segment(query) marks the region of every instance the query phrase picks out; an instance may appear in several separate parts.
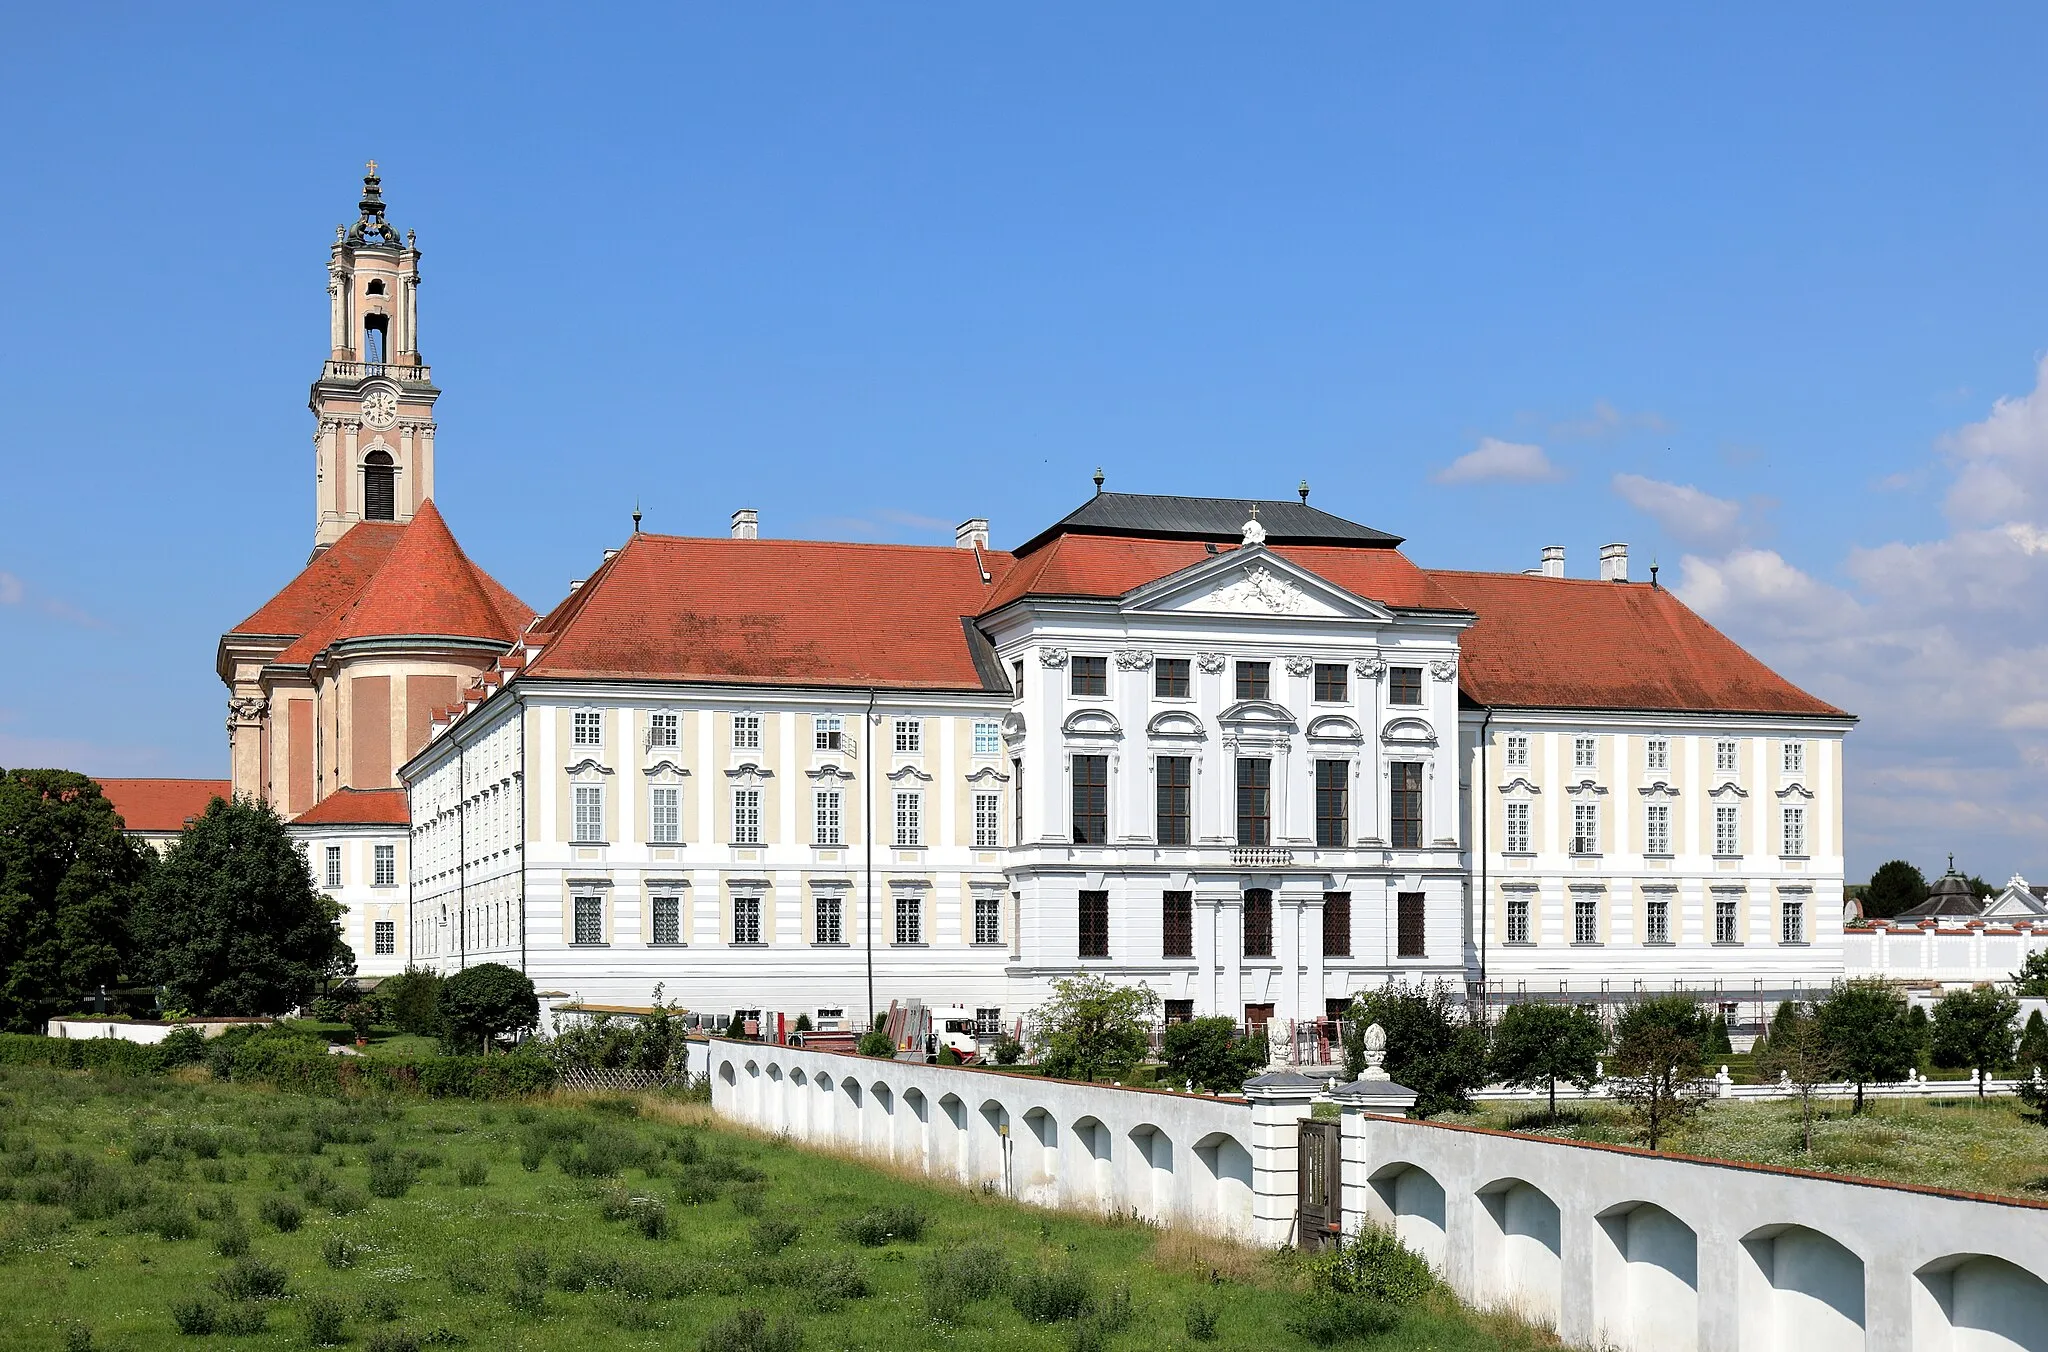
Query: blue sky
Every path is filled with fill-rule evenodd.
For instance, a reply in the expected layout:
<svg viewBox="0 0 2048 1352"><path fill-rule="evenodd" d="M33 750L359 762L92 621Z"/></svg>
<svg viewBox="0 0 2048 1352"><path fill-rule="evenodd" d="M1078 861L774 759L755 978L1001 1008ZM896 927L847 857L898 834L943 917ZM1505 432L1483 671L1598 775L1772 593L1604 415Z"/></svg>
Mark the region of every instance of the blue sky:
<svg viewBox="0 0 2048 1352"><path fill-rule="evenodd" d="M2038 155L2048 10L1750 6L1675 17L1641 7L1053 6L450 7L178 9L69 5L0 11L7 138L0 150L0 401L10 424L0 537L0 765L61 762L99 773L224 774L224 692L211 671L215 641L302 563L313 525L308 387L325 344L324 256L369 156L381 161L392 218L423 246L422 344L441 384L438 500L468 551L542 609L626 532L636 495L653 530L717 533L737 505L761 509L764 533L937 542L971 514L1014 544L1079 501L1099 463L1116 489L1281 496L1306 476L1317 504L1402 535L1423 564L1518 569L1557 542L1581 576L1610 539L1798 681L1866 717L1851 743L1851 876L1892 855L2048 878L2048 396L2035 393L2048 332L2048 183Z"/></svg>

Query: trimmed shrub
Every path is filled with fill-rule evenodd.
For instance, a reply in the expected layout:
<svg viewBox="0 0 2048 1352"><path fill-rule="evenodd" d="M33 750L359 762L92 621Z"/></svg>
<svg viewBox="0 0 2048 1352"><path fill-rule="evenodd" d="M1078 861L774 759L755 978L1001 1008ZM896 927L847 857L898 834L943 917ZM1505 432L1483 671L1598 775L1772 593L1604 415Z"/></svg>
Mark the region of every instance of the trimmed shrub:
<svg viewBox="0 0 2048 1352"><path fill-rule="evenodd" d="M399 1317L400 1309L397 1296L388 1289L379 1288L364 1292L360 1299L361 1318L383 1323L393 1322Z"/></svg>
<svg viewBox="0 0 2048 1352"><path fill-rule="evenodd" d="M368 1207L369 1199L361 1190L348 1186L336 1187L328 1196L327 1205L329 1212L336 1216L346 1216L358 1213Z"/></svg>
<svg viewBox="0 0 2048 1352"><path fill-rule="evenodd" d="M193 1239L198 1233L197 1221L183 1205L167 1200L156 1202L140 1213L138 1228L150 1232L167 1241L179 1241Z"/></svg>
<svg viewBox="0 0 2048 1352"><path fill-rule="evenodd" d="M369 1190L374 1196L387 1199L396 1199L404 1196L417 1179L417 1169L409 1159L387 1155L380 1158L373 1155L369 1162Z"/></svg>
<svg viewBox="0 0 2048 1352"><path fill-rule="evenodd" d="M762 1215L766 1208L767 1184L759 1182L735 1183L729 1196L736 1212L753 1218Z"/></svg>

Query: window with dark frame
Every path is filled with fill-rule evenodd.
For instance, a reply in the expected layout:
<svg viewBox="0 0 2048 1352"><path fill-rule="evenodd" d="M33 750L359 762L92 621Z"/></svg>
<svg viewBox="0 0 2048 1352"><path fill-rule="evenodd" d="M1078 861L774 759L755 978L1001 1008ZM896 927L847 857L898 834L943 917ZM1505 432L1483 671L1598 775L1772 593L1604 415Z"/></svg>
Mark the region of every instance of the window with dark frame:
<svg viewBox="0 0 2048 1352"><path fill-rule="evenodd" d="M680 897L673 895L657 895L652 898L652 942L657 945L675 945L681 942L680 915Z"/></svg>
<svg viewBox="0 0 2048 1352"><path fill-rule="evenodd" d="M1190 958L1194 957L1192 906L1192 891L1167 891L1162 894L1162 956L1166 958Z"/></svg>
<svg viewBox="0 0 2048 1352"><path fill-rule="evenodd" d="M1318 847L1342 847L1347 844L1349 811L1348 790L1349 762L1340 760L1317 760L1316 765L1316 837Z"/></svg>
<svg viewBox="0 0 2048 1352"><path fill-rule="evenodd" d="M1235 665L1235 687L1237 700L1264 700L1269 698L1270 686L1270 663L1241 661Z"/></svg>
<svg viewBox="0 0 2048 1352"><path fill-rule="evenodd" d="M736 896L733 900L733 943L740 945L757 945L761 943L761 898L757 896Z"/></svg>
<svg viewBox="0 0 2048 1352"><path fill-rule="evenodd" d="M1318 702L1348 702L1348 669L1343 663L1317 663L1314 667L1314 700Z"/></svg>
<svg viewBox="0 0 2048 1352"><path fill-rule="evenodd" d="M1269 889L1256 888L1246 890L1243 895L1243 953L1246 958L1271 958L1274 954L1272 893Z"/></svg>
<svg viewBox="0 0 2048 1352"><path fill-rule="evenodd" d="M1271 761L1263 758L1240 758L1237 763L1237 843L1242 846L1263 846L1270 844Z"/></svg>
<svg viewBox="0 0 2048 1352"><path fill-rule="evenodd" d="M974 898L974 942L978 945L996 945L1001 943L1000 898L992 895L977 894Z"/></svg>
<svg viewBox="0 0 2048 1352"><path fill-rule="evenodd" d="M1077 656L1072 657L1070 671L1071 693L1078 696L1105 696L1107 692L1107 658L1102 656Z"/></svg>
<svg viewBox="0 0 2048 1352"><path fill-rule="evenodd" d="M1390 666L1388 672L1389 703L1393 705L1419 706L1423 703L1422 690L1422 671L1420 667Z"/></svg>
<svg viewBox="0 0 2048 1352"><path fill-rule="evenodd" d="M1190 999L1168 999L1164 1002L1164 1020L1168 1025L1189 1022L1194 1018L1194 1001Z"/></svg>
<svg viewBox="0 0 2048 1352"><path fill-rule="evenodd" d="M1190 693L1190 663L1188 659L1157 659L1154 670L1155 697L1168 698L1187 698Z"/></svg>
<svg viewBox="0 0 2048 1352"><path fill-rule="evenodd" d="M914 893L898 893L895 899L895 942L899 945L921 945L923 941L921 896Z"/></svg>
<svg viewBox="0 0 2048 1352"><path fill-rule="evenodd" d="M821 895L815 898L814 913L814 943L835 945L843 942L843 902L839 896Z"/></svg>
<svg viewBox="0 0 2048 1352"><path fill-rule="evenodd" d="M1077 755L1072 758L1072 841L1076 844L1105 844L1107 837L1107 801L1108 757L1104 755Z"/></svg>
<svg viewBox="0 0 2048 1352"><path fill-rule="evenodd" d="M1022 844L1024 839L1024 764L1021 758L1012 758L1012 770L1013 843Z"/></svg>
<svg viewBox="0 0 2048 1352"><path fill-rule="evenodd" d="M1397 957L1426 957L1425 894L1418 892L1402 892L1397 894Z"/></svg>
<svg viewBox="0 0 2048 1352"><path fill-rule="evenodd" d="M395 921L375 921L374 926L374 952L378 955L395 955Z"/></svg>
<svg viewBox="0 0 2048 1352"><path fill-rule="evenodd" d="M1163 756L1155 761L1156 789L1157 842L1161 845L1186 846L1191 840L1191 786L1192 758Z"/></svg>
<svg viewBox="0 0 2048 1352"><path fill-rule="evenodd" d="M1418 762L1392 762L1391 767L1390 839L1394 848L1419 848L1422 842L1422 765Z"/></svg>
<svg viewBox="0 0 2048 1352"><path fill-rule="evenodd" d="M1322 952L1325 957L1352 957L1351 921L1351 895L1345 892L1326 892L1324 896L1322 936Z"/></svg>
<svg viewBox="0 0 2048 1352"><path fill-rule="evenodd" d="M1078 895L1078 922L1079 944L1078 955L1083 958L1109 958L1109 941L1108 892L1104 890L1081 890Z"/></svg>

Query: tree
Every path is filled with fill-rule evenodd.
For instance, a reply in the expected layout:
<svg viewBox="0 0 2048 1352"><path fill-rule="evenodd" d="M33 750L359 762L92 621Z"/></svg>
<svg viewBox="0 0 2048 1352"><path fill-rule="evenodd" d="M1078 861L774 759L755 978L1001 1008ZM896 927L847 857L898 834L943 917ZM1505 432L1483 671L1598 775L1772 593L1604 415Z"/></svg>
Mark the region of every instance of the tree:
<svg viewBox="0 0 2048 1352"><path fill-rule="evenodd" d="M1031 1012L1029 1024L1043 1074L1058 1078L1093 1080L1101 1075L1122 1074L1140 1062L1150 1050L1150 1024L1160 1006L1157 995L1147 986L1117 986L1099 975L1055 980L1052 998Z"/></svg>
<svg viewBox="0 0 2048 1352"><path fill-rule="evenodd" d="M1162 1034L1162 1078L1216 1093L1237 1092L1263 1063L1268 1053L1263 1038L1240 1034L1234 1021L1222 1015L1187 1020L1169 1025Z"/></svg>
<svg viewBox="0 0 2048 1352"><path fill-rule="evenodd" d="M321 980L353 971L353 954L341 938L337 905L315 887L307 860L288 835L284 822L266 802L214 799L202 816L190 823L154 870L134 909L133 928L138 951L150 978L163 987L167 1004L209 1014L276 1015L308 1002Z"/></svg>
<svg viewBox="0 0 2048 1352"><path fill-rule="evenodd" d="M20 769L0 774L0 1029L38 1032L50 1016L79 1009L100 985L117 983L128 972L130 909L154 857L123 835L120 819L93 779L71 771Z"/></svg>
<svg viewBox="0 0 2048 1352"><path fill-rule="evenodd" d="M2032 1111L2036 1122L2048 1127L2048 1021L2038 1010L2031 1014L2019 1041L2016 1059L2020 1082L2016 1091L2019 1098Z"/></svg>
<svg viewBox="0 0 2048 1352"><path fill-rule="evenodd" d="M438 971L408 965L401 973L385 978L376 986L371 998L374 1007L402 1033L418 1036L436 1036L441 1030L439 999L445 979Z"/></svg>
<svg viewBox="0 0 2048 1352"><path fill-rule="evenodd" d="M2017 972L2011 974L2015 994L2021 996L2048 997L2048 949L2041 949L2028 955Z"/></svg>
<svg viewBox="0 0 2048 1352"><path fill-rule="evenodd" d="M1491 1074L1503 1083L1522 1088L1548 1088L1550 1117L1556 1117L1556 1082L1562 1078L1586 1090L1593 1082L1608 1039L1596 1016L1586 1009L1567 1005L1518 1002L1507 1009L1494 1029L1490 1059Z"/></svg>
<svg viewBox="0 0 2048 1352"><path fill-rule="evenodd" d="M1356 1080L1365 1066L1363 1031L1376 1022L1387 1038L1385 1069L1392 1080L1416 1092L1419 1098L1409 1112L1418 1119L1471 1107L1470 1094L1485 1084L1487 1076L1487 1038L1483 1029L1467 1021L1454 1003L1450 986L1441 980L1426 985L1393 984L1358 996L1347 1017L1345 1044L1347 1071Z"/></svg>
<svg viewBox="0 0 2048 1352"><path fill-rule="evenodd" d="M1857 978L1840 982L1816 1005L1814 1017L1839 1073L1856 1084L1853 1112L1862 1112L1866 1084L1902 1082L1915 1068L1921 1040L1910 1019L1904 994L1883 978Z"/></svg>
<svg viewBox="0 0 2048 1352"><path fill-rule="evenodd" d="M2013 1026L2020 1008L2016 999L1993 986L1976 989L1951 991L1936 1003L1932 1018L1930 1050L1942 1062L1970 1067L1976 1074L1978 1097L1984 1097L1984 1079L2013 1061L2017 1037Z"/></svg>
<svg viewBox="0 0 2048 1352"><path fill-rule="evenodd" d="M1922 872L1907 860L1892 860L1882 865L1874 872L1868 885L1863 889L1862 898L1865 916L1873 919L1890 918L1928 898L1929 887Z"/></svg>
<svg viewBox="0 0 2048 1352"><path fill-rule="evenodd" d="M497 1039L535 1029L540 1011L533 983L526 975L504 964L488 962L465 968L448 979L440 991L439 1014L451 1046L464 1050L480 1045L487 1052Z"/></svg>
<svg viewBox="0 0 2048 1352"><path fill-rule="evenodd" d="M1777 1078L1793 1087L1801 1103L1804 1151L1811 1154L1814 1098L1818 1087L1833 1080L1837 1073L1836 1058L1816 1018L1802 1007L1786 1001L1766 1038L1756 1050L1755 1066L1765 1078Z"/></svg>
<svg viewBox="0 0 2048 1352"><path fill-rule="evenodd" d="M1628 1105L1640 1133L1652 1150L1698 1111L1715 1090L1705 1078L1705 1039L1709 1022L1691 995L1675 994L1642 999L1625 1010L1616 1023L1616 1049L1609 1064L1610 1090L1616 1100Z"/></svg>

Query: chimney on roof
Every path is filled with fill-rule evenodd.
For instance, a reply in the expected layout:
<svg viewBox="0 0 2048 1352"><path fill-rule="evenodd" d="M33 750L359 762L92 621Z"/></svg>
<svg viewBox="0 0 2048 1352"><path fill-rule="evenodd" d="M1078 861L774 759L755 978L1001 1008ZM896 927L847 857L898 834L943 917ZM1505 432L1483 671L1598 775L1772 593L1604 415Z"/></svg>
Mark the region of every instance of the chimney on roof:
<svg viewBox="0 0 2048 1352"><path fill-rule="evenodd" d="M989 523L986 518L969 518L956 527L956 547L964 549L988 549Z"/></svg>
<svg viewBox="0 0 2048 1352"><path fill-rule="evenodd" d="M608 562L614 558L620 551L616 548L609 548L603 549L603 561Z"/></svg>
<svg viewBox="0 0 2048 1352"><path fill-rule="evenodd" d="M569 584L569 592L572 594L580 590L585 584L586 579L572 579Z"/></svg>
<svg viewBox="0 0 2048 1352"><path fill-rule="evenodd" d="M1603 581L1628 582L1628 547L1626 543L1611 543L1602 546L1600 553L1600 576Z"/></svg>
<svg viewBox="0 0 2048 1352"><path fill-rule="evenodd" d="M1542 547L1540 575L1552 578L1563 578L1565 574L1565 548L1559 544Z"/></svg>
<svg viewBox="0 0 2048 1352"><path fill-rule="evenodd" d="M757 509L743 508L733 512L731 520L730 537L735 540L744 539L750 540L759 538L758 519L759 515Z"/></svg>

